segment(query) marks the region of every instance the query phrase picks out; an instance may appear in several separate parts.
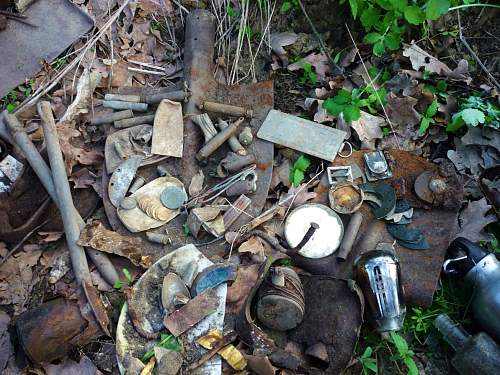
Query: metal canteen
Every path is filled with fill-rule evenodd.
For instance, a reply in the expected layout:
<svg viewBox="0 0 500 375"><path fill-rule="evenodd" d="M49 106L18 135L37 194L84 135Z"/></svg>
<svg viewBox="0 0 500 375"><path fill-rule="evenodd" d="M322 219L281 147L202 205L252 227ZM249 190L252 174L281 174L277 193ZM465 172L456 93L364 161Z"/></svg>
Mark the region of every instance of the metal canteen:
<svg viewBox="0 0 500 375"><path fill-rule="evenodd" d="M445 273L463 276L466 281L473 286L474 290L473 297L471 303L472 312L475 319L490 336L498 342L500 341L500 263L494 254L489 252L484 248L462 237L457 237L450 245L448 249L448 259L444 262L443 267Z"/></svg>
<svg viewBox="0 0 500 375"><path fill-rule="evenodd" d="M392 251L386 250L373 250L363 254L355 260L354 264L355 268L356 281L362 290L368 306L369 312L369 317L374 327L378 332L395 331L402 328L406 311L403 290L401 284L401 273L398 259Z"/></svg>

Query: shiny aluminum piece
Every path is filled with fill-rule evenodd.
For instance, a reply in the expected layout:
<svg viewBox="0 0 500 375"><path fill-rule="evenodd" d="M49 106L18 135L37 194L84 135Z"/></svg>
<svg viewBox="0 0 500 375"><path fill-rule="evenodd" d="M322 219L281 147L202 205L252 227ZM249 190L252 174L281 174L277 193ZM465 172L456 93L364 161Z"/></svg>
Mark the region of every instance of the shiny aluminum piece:
<svg viewBox="0 0 500 375"><path fill-rule="evenodd" d="M366 166L365 170L368 181L375 181L392 177L392 173L390 169L384 154L382 151L373 151L375 152L365 153L364 156Z"/></svg>
<svg viewBox="0 0 500 375"><path fill-rule="evenodd" d="M355 267L356 281L362 290L368 306L371 320L373 325L378 332L396 331L402 328L406 311L403 290L401 284L400 269L399 262L395 255L392 251L384 250L373 250L363 254L355 260Z"/></svg>
<svg viewBox="0 0 500 375"><path fill-rule="evenodd" d="M336 167L327 167L327 171L328 181L330 185L332 185L336 183L344 181L353 182L353 178L352 167L350 166L340 166Z"/></svg>

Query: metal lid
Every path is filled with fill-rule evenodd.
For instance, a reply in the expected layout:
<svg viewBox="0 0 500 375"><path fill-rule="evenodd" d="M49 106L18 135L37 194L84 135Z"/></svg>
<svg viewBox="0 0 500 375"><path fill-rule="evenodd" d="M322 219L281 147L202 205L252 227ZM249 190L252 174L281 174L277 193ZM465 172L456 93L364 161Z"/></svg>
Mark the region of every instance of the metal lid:
<svg viewBox="0 0 500 375"><path fill-rule="evenodd" d="M341 219L333 210L326 206L321 204L312 203L303 205L295 209L290 213L285 222L284 235L289 246L293 248L299 245L309 228L311 223L317 223L319 227L307 243L300 249L298 253L303 256L309 258L322 258L330 255L336 251L340 244L343 237L344 228Z"/></svg>
<svg viewBox="0 0 500 375"><path fill-rule="evenodd" d="M169 186L164 189L161 194L160 199L162 204L166 207L170 209L175 210L182 206L186 200L187 196L183 188L176 186Z"/></svg>

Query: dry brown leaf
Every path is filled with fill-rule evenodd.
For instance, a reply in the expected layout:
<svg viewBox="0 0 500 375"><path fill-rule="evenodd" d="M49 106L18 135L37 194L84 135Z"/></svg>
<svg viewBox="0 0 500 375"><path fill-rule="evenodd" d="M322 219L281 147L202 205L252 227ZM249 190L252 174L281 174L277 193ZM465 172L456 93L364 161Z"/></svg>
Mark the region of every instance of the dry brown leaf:
<svg viewBox="0 0 500 375"><path fill-rule="evenodd" d="M29 252L22 251L14 254L3 263L0 267L0 305L8 305L12 304L14 308L14 314L18 315L24 311L24 306L27 301L33 286L38 280L38 276L33 274L32 269L38 262L42 252L40 249Z"/></svg>
<svg viewBox="0 0 500 375"><path fill-rule="evenodd" d="M116 232L107 229L99 222L94 222L85 226L81 232L78 242L79 246L88 246L107 253L113 254L127 258L135 265L147 268L150 265L146 263L142 254L143 242L141 238L129 236L124 236Z"/></svg>
<svg viewBox="0 0 500 375"><path fill-rule="evenodd" d="M372 115L366 112L361 111L361 116L359 120L351 122L351 126L356 132L361 142L369 148L369 149L374 150L375 148L375 140L383 138L383 133L381 129L386 123L385 119L381 117Z"/></svg>
<svg viewBox="0 0 500 375"><path fill-rule="evenodd" d="M271 183L270 188L274 189L281 183L286 187L290 187L290 172L292 167L291 163L289 159L284 158L281 163L277 166L273 167Z"/></svg>
<svg viewBox="0 0 500 375"><path fill-rule="evenodd" d="M61 148L64 155L65 162L68 175L71 175L72 168L79 163L83 165L91 165L100 164L103 159L103 154L93 149L91 150L87 150L73 144L73 139L80 137L81 133L73 127L73 123L63 123L58 125L57 129Z"/></svg>
<svg viewBox="0 0 500 375"><path fill-rule="evenodd" d="M254 264L247 266L242 266L238 267L237 275L235 280L232 285L228 289L226 303L226 311L235 313L240 311L250 291L255 284L258 277L260 266L259 264Z"/></svg>
<svg viewBox="0 0 500 375"><path fill-rule="evenodd" d="M200 169L197 174L194 175L191 180L190 184L188 188L189 196L192 197L196 196L201 192L203 188L204 178L205 177L203 171Z"/></svg>
<svg viewBox="0 0 500 375"><path fill-rule="evenodd" d="M98 291L104 292L108 292L113 290L113 286L107 283L101 275L99 271L95 269L90 273L91 275L92 284L96 287Z"/></svg>
<svg viewBox="0 0 500 375"><path fill-rule="evenodd" d="M463 237L473 242L484 241L489 241L493 239L493 235L485 232L484 228L489 224L497 221L496 215L492 213L488 215L488 212L493 208L488 203L485 197L477 201L470 201L465 208L460 214L455 229L455 233L452 237L452 239L459 237Z"/></svg>
<svg viewBox="0 0 500 375"><path fill-rule="evenodd" d="M91 72L87 69L84 70L78 81L77 88L77 94L73 102L69 105L67 110L63 116L60 121L63 122L69 122L74 120L80 114L84 114L89 112L89 107L91 103L92 97L93 92L100 82L102 78L102 74L96 71Z"/></svg>
<svg viewBox="0 0 500 375"><path fill-rule="evenodd" d="M10 340L10 333L8 332L8 328L11 320L8 314L0 310L0 373L3 373L3 371L6 367L10 357L14 354L14 348Z"/></svg>
<svg viewBox="0 0 500 375"><path fill-rule="evenodd" d="M97 369L97 368L87 356L83 356L78 364L77 362L70 359L66 359L65 361L61 363L56 365L52 364L44 364L43 367L47 375L102 375L102 372Z"/></svg>
<svg viewBox="0 0 500 375"><path fill-rule="evenodd" d="M243 253L249 253L259 255L263 255L264 253L264 246L261 239L257 236L253 236L248 240L244 242L239 246L238 251L238 252Z"/></svg>
<svg viewBox="0 0 500 375"><path fill-rule="evenodd" d="M390 80L386 82L386 87L392 92L397 95L408 96L414 95L416 91L416 86L418 85L418 81L414 79L408 74L400 72Z"/></svg>
<svg viewBox="0 0 500 375"><path fill-rule="evenodd" d="M415 109L414 107L418 102L418 100L414 98L409 96L401 98L390 92L387 97L387 103L386 110L389 117L392 123L399 125L410 125L412 126L417 124L420 122L421 116Z"/></svg>
<svg viewBox="0 0 500 375"><path fill-rule="evenodd" d="M297 187L291 186L285 196L289 196L293 195L294 197L289 201L290 203L284 206L288 206L292 203L292 208L299 206L308 202L316 198L318 193L313 192L309 192L306 184L302 184ZM280 200L287 199L285 197Z"/></svg>
<svg viewBox="0 0 500 375"><path fill-rule="evenodd" d="M282 33L272 33L270 36L270 45L272 50L280 59L285 67L288 65L287 51L283 47L291 45L296 42L299 36L292 32L284 32Z"/></svg>
<svg viewBox="0 0 500 375"><path fill-rule="evenodd" d="M419 71L422 69L432 73L436 73L440 75L449 75L452 71L448 66L437 59L425 51L416 44L413 43L407 47L403 51L403 56L408 57L410 59L413 69Z"/></svg>
<svg viewBox="0 0 500 375"><path fill-rule="evenodd" d="M304 63L309 63L313 67L315 72L317 75L318 80L322 81L326 79L326 75L330 72L330 61L327 55L323 53L313 53L298 61L289 65L288 68L289 71L295 71L303 69Z"/></svg>
<svg viewBox="0 0 500 375"><path fill-rule="evenodd" d="M62 238L62 237L64 234L64 232L45 232L41 231L37 233L41 236L44 237L42 241L45 243L53 242L57 241Z"/></svg>
<svg viewBox="0 0 500 375"><path fill-rule="evenodd" d="M304 103L305 107L305 109L310 110L313 108L316 108L316 112L314 115L314 121L319 123L332 122L335 120L335 117L328 114L328 112L323 108L323 104L324 100L317 99L313 98L306 98Z"/></svg>

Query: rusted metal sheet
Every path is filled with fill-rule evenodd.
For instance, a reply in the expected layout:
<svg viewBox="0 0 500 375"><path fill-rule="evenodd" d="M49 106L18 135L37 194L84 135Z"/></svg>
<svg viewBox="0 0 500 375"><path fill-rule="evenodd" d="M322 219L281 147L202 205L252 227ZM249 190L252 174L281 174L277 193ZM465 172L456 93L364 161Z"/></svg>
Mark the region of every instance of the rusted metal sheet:
<svg viewBox="0 0 500 375"><path fill-rule="evenodd" d="M413 191L413 186L416 178L424 171L438 172L438 166L422 158L404 151L390 150L385 153L393 173L393 177L383 181L395 187L397 199L405 198L415 209L411 226L420 228L423 232L430 245L430 249L422 251L411 250L396 244L396 252L401 262L403 284L408 303L423 306L430 306L435 292L446 250L448 246L451 233L457 219L458 209L449 209L442 207L430 207L426 202L420 201ZM364 252L375 249L378 242L394 242L393 237L387 232L385 222L375 218L370 207L365 202L360 209L364 219L359 230L358 236L351 252L345 262L331 262L331 275L344 278L352 278L352 266L354 259ZM333 165L338 166L356 163L360 166L364 166L363 151L355 151L350 158L337 158ZM318 202L327 203L329 186L326 174L316 189ZM457 192L456 200L460 200L460 192Z"/></svg>

